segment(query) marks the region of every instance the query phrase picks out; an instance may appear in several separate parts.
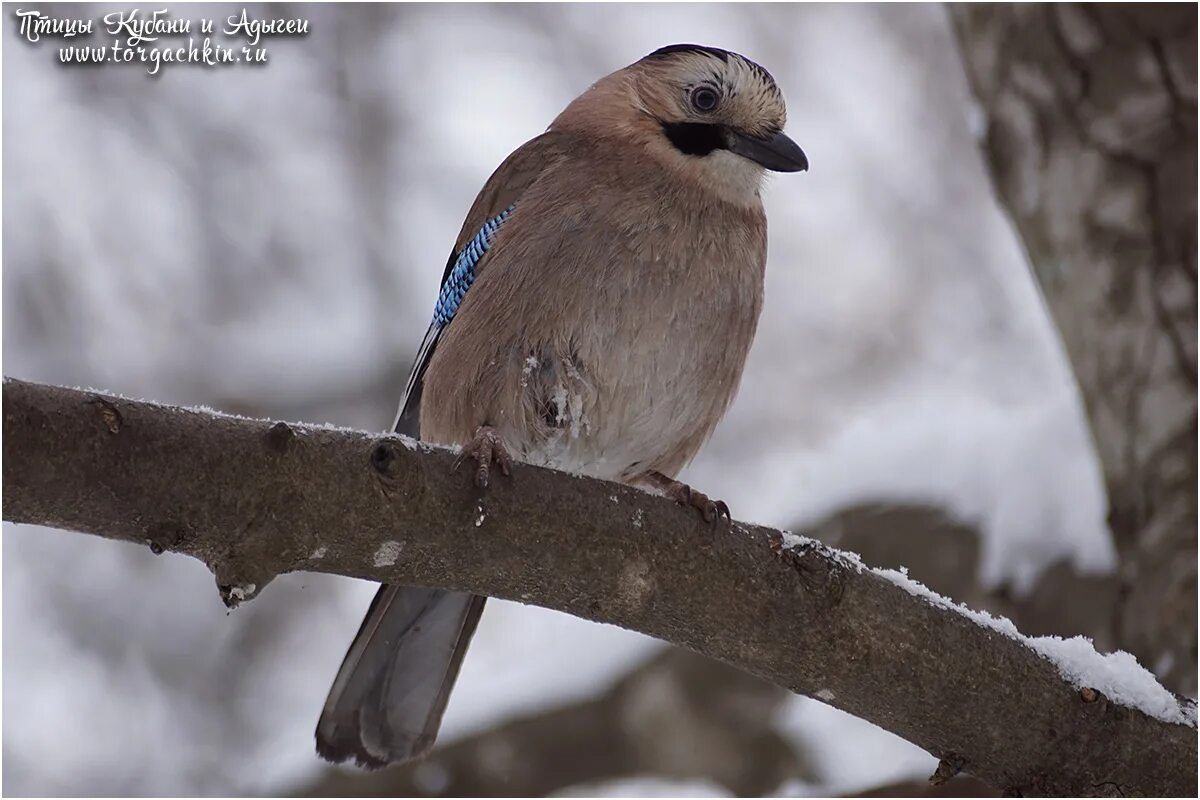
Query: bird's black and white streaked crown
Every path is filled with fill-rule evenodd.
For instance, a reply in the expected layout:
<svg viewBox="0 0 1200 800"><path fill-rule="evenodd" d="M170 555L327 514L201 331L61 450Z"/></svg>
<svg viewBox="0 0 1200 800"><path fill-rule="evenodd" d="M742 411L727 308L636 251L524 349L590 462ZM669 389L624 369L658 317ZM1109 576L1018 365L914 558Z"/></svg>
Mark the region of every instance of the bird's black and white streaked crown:
<svg viewBox="0 0 1200 800"><path fill-rule="evenodd" d="M771 73L759 64L744 56L735 52L718 48L702 45L686 43L664 46L643 57L642 61L665 58L686 54L697 55L702 55L718 59L725 63L731 58L737 59L758 74L765 84L771 88L776 94L781 94Z"/></svg>

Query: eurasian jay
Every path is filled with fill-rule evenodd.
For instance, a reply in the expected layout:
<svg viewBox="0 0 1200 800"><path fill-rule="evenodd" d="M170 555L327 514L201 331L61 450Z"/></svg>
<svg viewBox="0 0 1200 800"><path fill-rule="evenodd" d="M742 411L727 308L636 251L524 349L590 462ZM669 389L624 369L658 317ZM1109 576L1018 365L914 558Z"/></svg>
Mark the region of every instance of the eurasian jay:
<svg viewBox="0 0 1200 800"><path fill-rule="evenodd" d="M395 431L454 446L475 462L475 483L486 488L494 464L506 475L513 459L652 488L700 511L708 521L728 513L728 508L673 478L707 440L735 394L762 307L767 238L760 188L765 170L792 172L808 169L806 155L784 132L785 101L768 71L741 55L714 48L686 44L664 47L597 82L565 108L545 132L510 154L488 181L471 207L448 261L435 311L403 395ZM317 750L326 759L376 767L421 756L433 745L450 692L487 598L443 590L385 585L378 592L337 676L316 729Z"/></svg>

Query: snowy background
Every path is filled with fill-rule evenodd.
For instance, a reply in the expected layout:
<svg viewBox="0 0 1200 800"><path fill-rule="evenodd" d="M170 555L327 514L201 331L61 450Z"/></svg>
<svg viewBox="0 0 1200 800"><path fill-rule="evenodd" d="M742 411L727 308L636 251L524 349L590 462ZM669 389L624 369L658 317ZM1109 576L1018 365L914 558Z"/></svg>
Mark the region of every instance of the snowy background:
<svg viewBox="0 0 1200 800"><path fill-rule="evenodd" d="M995 203L977 148L979 127L944 10L935 6L295 6L270 11L311 20L309 36L265 41L272 61L264 68L169 67L152 80L139 67L65 68L53 62L58 40L21 44L7 8L4 25L3 374L252 414L383 430L389 423L413 353L424 331L450 244L479 186L510 151L537 134L589 82L667 43L698 42L740 51L771 70L789 102L788 131L810 156L810 173L774 177L764 195L771 227L766 306L738 400L684 478L728 502L739 518L800 529L857 502L920 502L937 506L981 532L980 580L1021 588L1060 558L1083 570L1107 570L1112 561L1100 478L1070 375L1013 231ZM311 735L326 692L375 586L312 574L286 576L254 602L227 615L202 564L77 535L5 524L3 540L3 790L9 794L246 794L290 792L321 773ZM662 646L646 637L535 608L491 602L446 715L442 741L487 728L513 715L594 695ZM888 734L806 698L789 699L777 725L815 759L819 780L781 787L782 793L849 792L932 772L933 758ZM634 780L599 788L614 793L721 790ZM222 17L241 8L172 6L174 17ZM77 16L97 18L118 6L73 7Z"/></svg>

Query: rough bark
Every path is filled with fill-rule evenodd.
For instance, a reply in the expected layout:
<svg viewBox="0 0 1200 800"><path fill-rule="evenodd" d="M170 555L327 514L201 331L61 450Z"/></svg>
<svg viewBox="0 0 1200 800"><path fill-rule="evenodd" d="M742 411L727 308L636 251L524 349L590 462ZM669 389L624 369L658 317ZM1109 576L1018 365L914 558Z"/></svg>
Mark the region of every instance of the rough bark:
<svg viewBox="0 0 1200 800"><path fill-rule="evenodd" d="M960 775L938 783L931 781L911 781L894 783L874 788L851 796L860 797L881 797L888 798L911 797L945 797L954 798L977 797L997 797L1001 794L981 781L967 776Z"/></svg>
<svg viewBox="0 0 1200 800"><path fill-rule="evenodd" d="M1156 668L1174 689L1195 694L1197 658L1196 279L1196 102L1197 14L1196 5L985 5L954 6L952 13L967 71L986 122L985 153L1001 203L1016 224L1078 380L1106 479L1110 522L1120 556L1120 594L1112 622L1115 643Z"/></svg>
<svg viewBox="0 0 1200 800"><path fill-rule="evenodd" d="M873 722L997 787L1029 793L1190 795L1196 792L1196 728L1163 722L1094 694L1085 702L1054 666L1024 644L916 596L845 555L813 541L789 542L780 531L741 523L706 524L695 514L632 488L524 465L480 495L464 471L453 472L454 454L390 436L227 417L8 379L4 385L4 519L86 532L190 555L209 565L228 604L251 598L276 575L291 570L320 571L380 581L435 586L527 602L646 633L714 658Z"/></svg>

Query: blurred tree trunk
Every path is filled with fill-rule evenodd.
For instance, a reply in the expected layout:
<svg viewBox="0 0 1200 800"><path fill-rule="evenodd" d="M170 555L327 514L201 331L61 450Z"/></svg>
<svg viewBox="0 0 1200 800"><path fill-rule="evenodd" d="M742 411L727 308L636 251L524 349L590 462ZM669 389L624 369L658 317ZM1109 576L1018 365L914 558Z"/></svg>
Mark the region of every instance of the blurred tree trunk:
<svg viewBox="0 0 1200 800"><path fill-rule="evenodd" d="M592 787L617 779L650 776L675 780L702 780L712 782L739 796L762 796L789 780L815 781L816 775L801 749L776 732L774 719L790 692L735 668L673 646L632 670L598 697L562 705L509 720L493 728L437 746L426 759L373 772L329 766L312 784L296 789L297 796L422 797L543 797L571 787Z"/></svg>
<svg viewBox="0 0 1200 800"><path fill-rule="evenodd" d="M1110 522L1120 558L1120 593L1112 624L1114 641L1159 673L1174 690L1196 694L1196 312L1196 99L1196 6L985 5L953 6L951 13L967 72L987 125L983 145L998 197L1019 231L1050 311L1057 324L1080 388L1106 479Z"/></svg>

